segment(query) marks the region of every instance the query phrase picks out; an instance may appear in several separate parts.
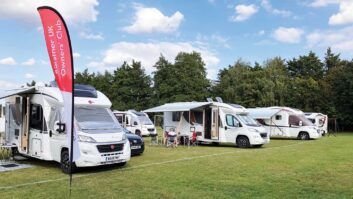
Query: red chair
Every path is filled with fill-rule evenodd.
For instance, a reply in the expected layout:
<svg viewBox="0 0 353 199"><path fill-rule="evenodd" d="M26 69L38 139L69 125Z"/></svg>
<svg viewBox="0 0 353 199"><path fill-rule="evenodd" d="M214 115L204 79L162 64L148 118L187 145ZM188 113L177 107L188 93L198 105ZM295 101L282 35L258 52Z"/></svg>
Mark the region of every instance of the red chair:
<svg viewBox="0 0 353 199"><path fill-rule="evenodd" d="M197 133L196 132L192 132L191 139L190 140L190 144L193 146L197 146L198 143L197 138Z"/></svg>

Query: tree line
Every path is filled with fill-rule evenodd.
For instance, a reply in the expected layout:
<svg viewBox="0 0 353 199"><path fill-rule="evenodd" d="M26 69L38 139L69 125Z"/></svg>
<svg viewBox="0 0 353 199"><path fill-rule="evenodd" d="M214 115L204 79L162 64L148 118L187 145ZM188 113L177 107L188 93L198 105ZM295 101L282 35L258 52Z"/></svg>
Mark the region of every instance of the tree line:
<svg viewBox="0 0 353 199"><path fill-rule="evenodd" d="M234 64L220 70L216 80L207 79L205 64L198 52L189 53L181 52L175 57L174 63L169 62L162 54L154 65L155 71L151 76L146 74L140 62L134 61L130 64L126 62L116 68L113 72L95 73L89 73L87 69L74 75L76 83L90 84L108 96L112 103L112 108L119 110L135 109L142 110L169 102L192 101L205 101L207 97L221 96L225 102L238 104L248 107L287 106L297 108L307 112L322 112L337 120L343 130L353 129L353 80L353 60L347 60L341 59L340 54L334 54L329 47L322 61L314 52L287 60L278 57L270 58L261 64L257 62L253 65L240 59L236 60Z"/></svg>

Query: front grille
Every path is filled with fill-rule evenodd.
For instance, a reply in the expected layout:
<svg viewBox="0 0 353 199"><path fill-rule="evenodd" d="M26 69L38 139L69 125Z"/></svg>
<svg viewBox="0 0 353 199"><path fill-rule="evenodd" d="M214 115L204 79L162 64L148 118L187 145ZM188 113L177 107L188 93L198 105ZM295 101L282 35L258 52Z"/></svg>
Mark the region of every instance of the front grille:
<svg viewBox="0 0 353 199"><path fill-rule="evenodd" d="M107 145L97 145L97 148L100 153L105 153L109 152L122 151L124 146L124 144L109 144Z"/></svg>
<svg viewBox="0 0 353 199"><path fill-rule="evenodd" d="M260 133L260 136L263 138L267 138L267 133Z"/></svg>
<svg viewBox="0 0 353 199"><path fill-rule="evenodd" d="M149 131L154 131L155 129L154 128L150 128L150 129L147 130Z"/></svg>

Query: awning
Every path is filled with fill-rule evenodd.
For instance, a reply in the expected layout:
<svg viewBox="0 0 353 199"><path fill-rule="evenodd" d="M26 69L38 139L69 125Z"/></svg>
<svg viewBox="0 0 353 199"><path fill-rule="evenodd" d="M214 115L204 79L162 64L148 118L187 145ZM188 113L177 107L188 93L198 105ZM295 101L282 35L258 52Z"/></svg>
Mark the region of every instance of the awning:
<svg viewBox="0 0 353 199"><path fill-rule="evenodd" d="M212 104L213 103L207 102L179 102L175 103L168 103L163 105L148 109L142 112L150 112L148 113L157 112L172 112L183 111L187 111L201 107Z"/></svg>
<svg viewBox="0 0 353 199"><path fill-rule="evenodd" d="M280 111L282 110L280 109L264 108L251 108L247 109L249 112L250 116L256 119L269 119Z"/></svg>
<svg viewBox="0 0 353 199"><path fill-rule="evenodd" d="M0 91L0 99L6 98L11 96L24 94L27 93L31 93L35 91L35 87L30 87L26 88L14 89L10 90Z"/></svg>

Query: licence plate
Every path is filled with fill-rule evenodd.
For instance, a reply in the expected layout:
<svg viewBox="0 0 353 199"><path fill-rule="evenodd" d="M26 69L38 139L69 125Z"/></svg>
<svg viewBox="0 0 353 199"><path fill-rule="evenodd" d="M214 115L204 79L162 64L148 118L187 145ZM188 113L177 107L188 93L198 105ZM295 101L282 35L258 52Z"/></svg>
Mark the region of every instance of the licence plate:
<svg viewBox="0 0 353 199"><path fill-rule="evenodd" d="M131 149L140 149L142 147L140 146L131 146Z"/></svg>
<svg viewBox="0 0 353 199"><path fill-rule="evenodd" d="M106 157L105 161L115 161L119 160L119 156L113 156L109 157Z"/></svg>

